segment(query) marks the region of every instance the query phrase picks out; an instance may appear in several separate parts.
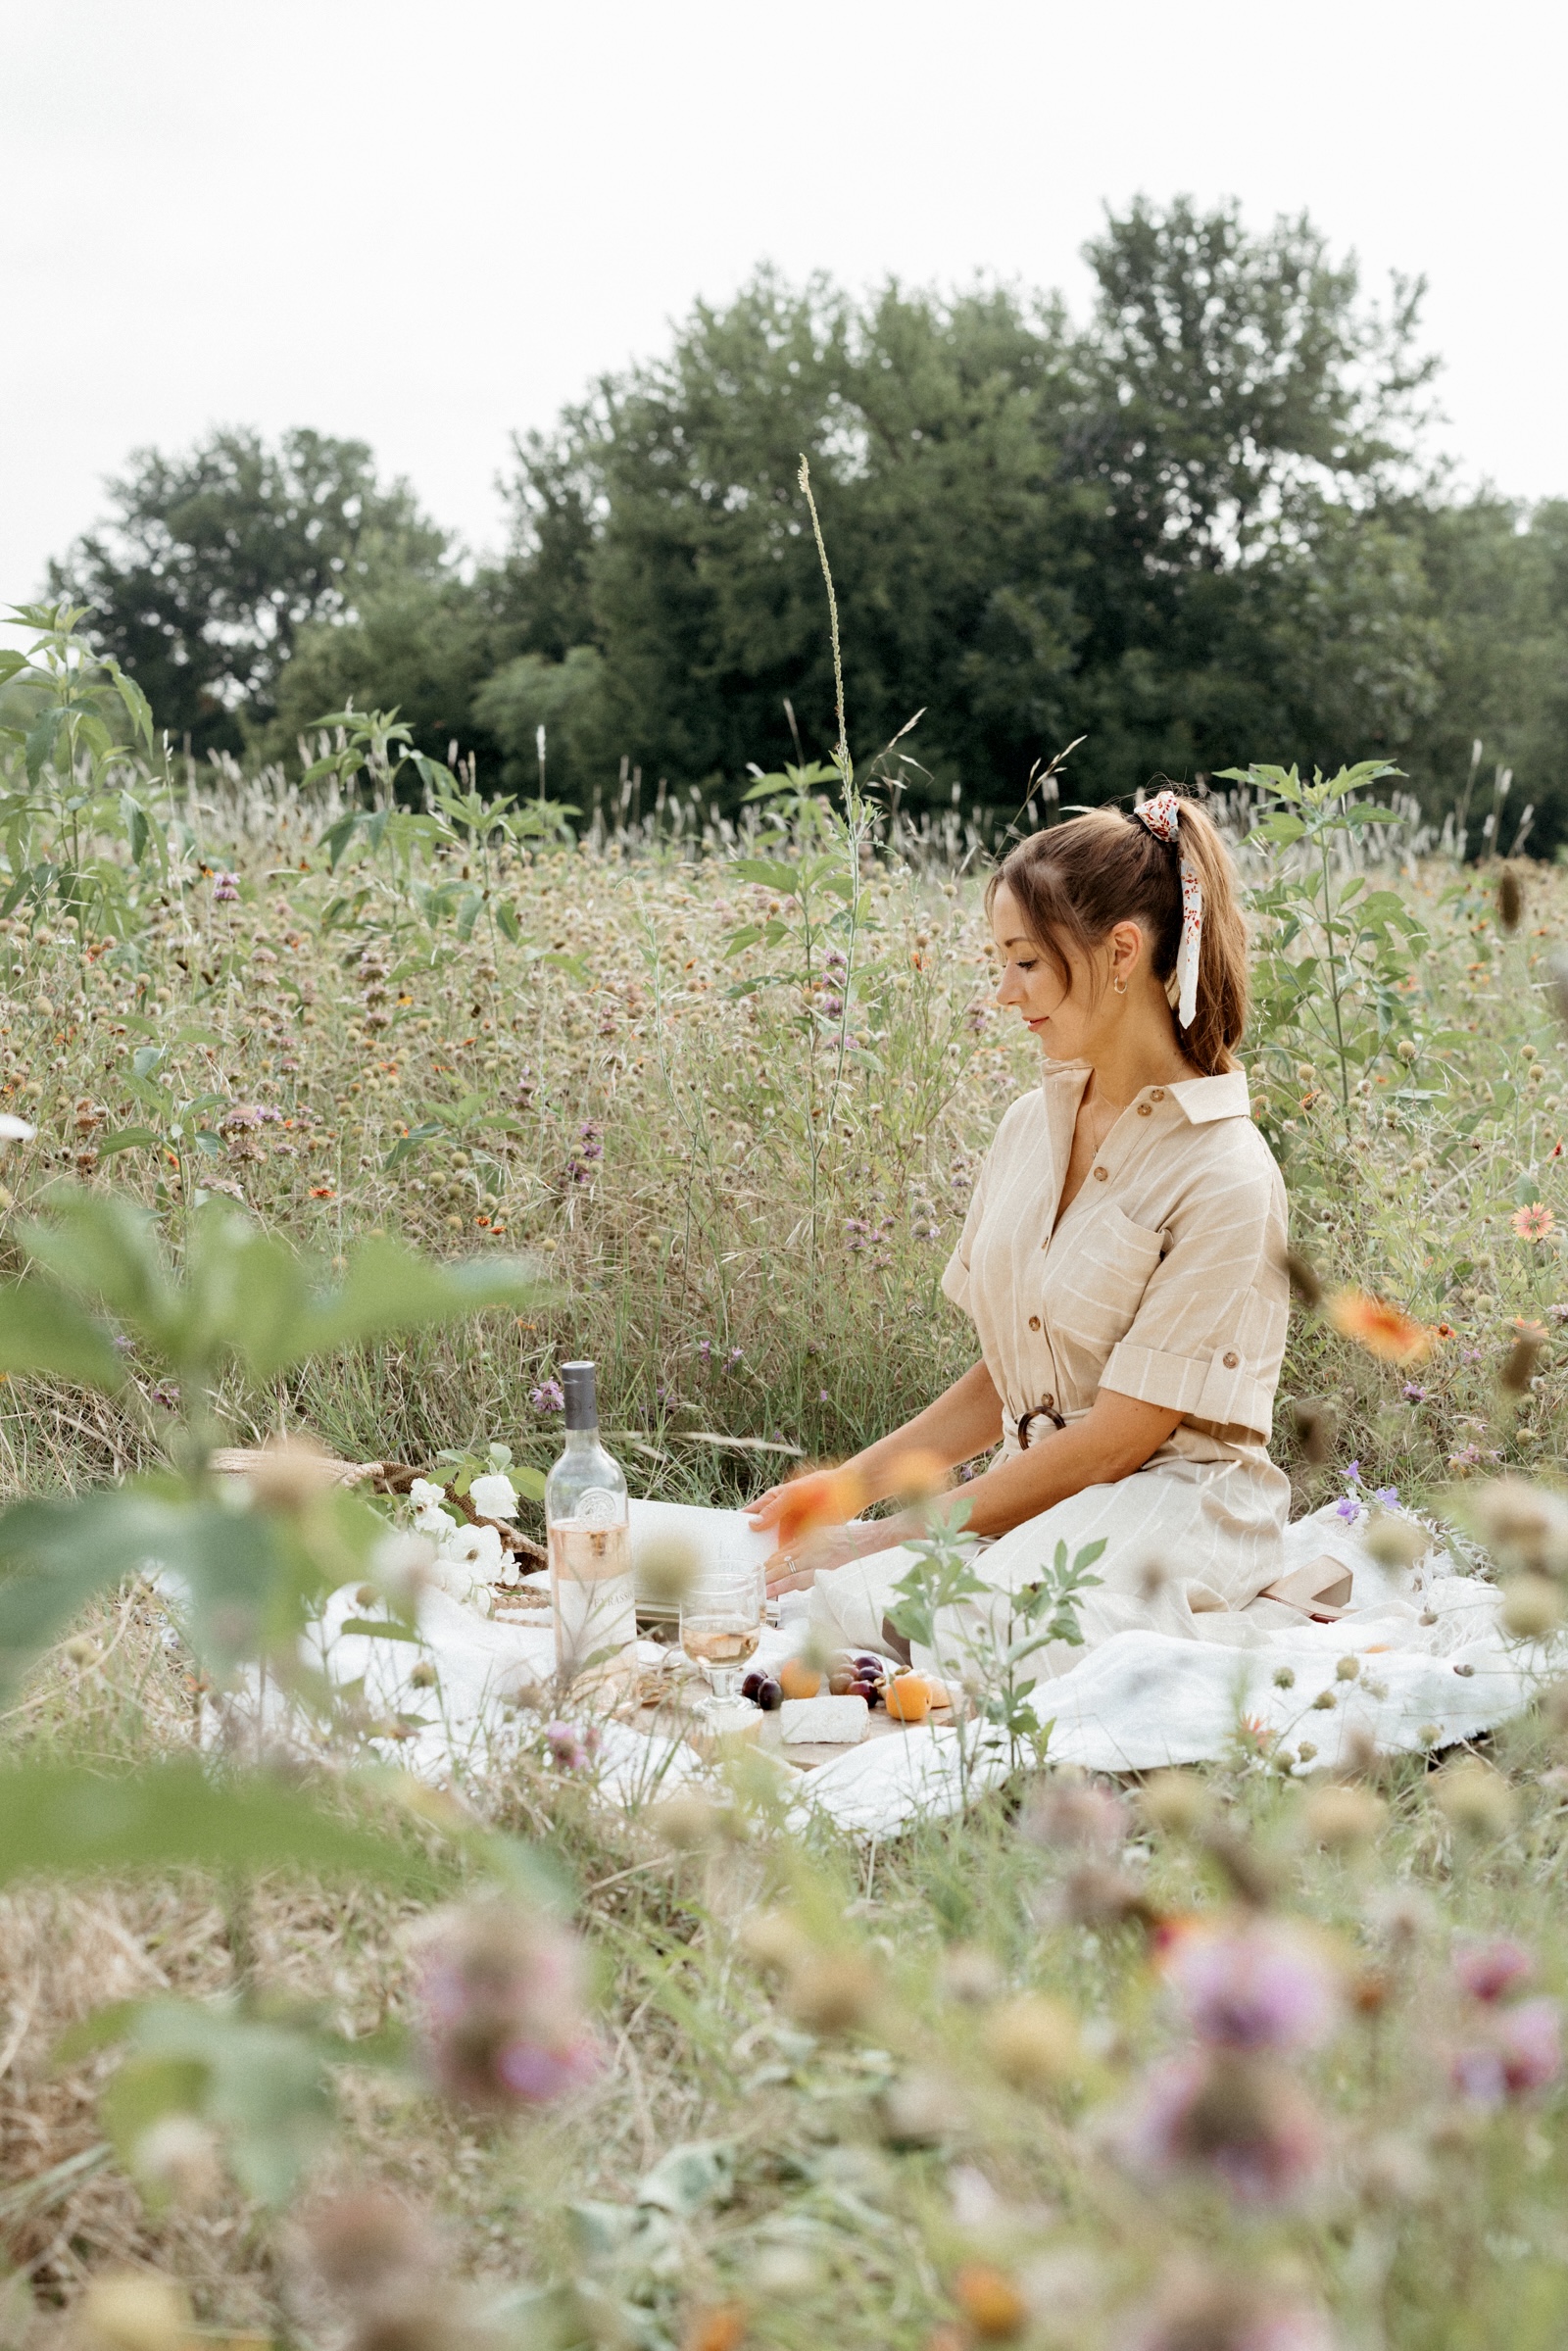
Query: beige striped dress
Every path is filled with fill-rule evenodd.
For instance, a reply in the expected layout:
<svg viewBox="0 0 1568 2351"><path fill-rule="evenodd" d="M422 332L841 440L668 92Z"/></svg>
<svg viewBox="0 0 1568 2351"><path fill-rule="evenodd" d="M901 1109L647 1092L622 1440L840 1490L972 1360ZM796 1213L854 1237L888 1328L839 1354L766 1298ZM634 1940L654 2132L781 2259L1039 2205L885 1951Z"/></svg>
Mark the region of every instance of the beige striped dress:
<svg viewBox="0 0 1568 2351"><path fill-rule="evenodd" d="M1243 1071L1144 1089L1108 1133L1081 1189L1058 1221L1058 1205L1088 1070L1048 1062L1042 1084L1005 1112L978 1180L963 1230L943 1277L945 1294L970 1316L1003 1408L1000 1459L1018 1449L1025 1415L1031 1443L1088 1412L1102 1387L1182 1412L1177 1428L1142 1469L1119 1482L1088 1488L976 1551L976 1571L999 1595L998 1630L1008 1591L1033 1578L1065 1541L1069 1557L1099 1538L1106 1544L1094 1568L1103 1586L1082 1603L1080 1627L1090 1642L1137 1625L1193 1638L1248 1641L1234 1620L1278 1574L1290 1485L1266 1450L1288 1322L1285 1191L1278 1167L1251 1118ZM909 1554L894 1548L816 1579L810 1614L825 1636L857 1647L876 1644L890 1586L909 1567ZM1029 1674L1065 1670L1080 1652L1059 1644L1038 1658ZM1262 1601L1262 1620L1288 1614Z"/></svg>

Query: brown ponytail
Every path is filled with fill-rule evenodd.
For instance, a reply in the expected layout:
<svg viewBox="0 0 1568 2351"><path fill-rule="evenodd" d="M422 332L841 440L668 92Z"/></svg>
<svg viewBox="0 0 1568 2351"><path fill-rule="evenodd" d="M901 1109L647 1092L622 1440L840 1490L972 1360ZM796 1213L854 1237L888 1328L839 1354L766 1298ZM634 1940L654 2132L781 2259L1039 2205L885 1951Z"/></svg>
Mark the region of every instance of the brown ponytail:
<svg viewBox="0 0 1568 2351"><path fill-rule="evenodd" d="M1021 903L1032 935L1070 991L1073 973L1063 942L1087 955L1101 945L1116 922L1133 920L1145 930L1155 975L1168 988L1173 979L1181 935L1182 907L1179 850L1156 839L1136 815L1102 808L1030 836L1015 846L989 880L987 907L1004 882ZM1231 1070L1245 1025L1248 1004L1247 937L1229 854L1213 823L1195 802L1183 799L1180 811L1180 854L1198 873L1203 892L1203 918L1195 1014L1191 1027L1176 1033L1183 1054L1204 1075Z"/></svg>

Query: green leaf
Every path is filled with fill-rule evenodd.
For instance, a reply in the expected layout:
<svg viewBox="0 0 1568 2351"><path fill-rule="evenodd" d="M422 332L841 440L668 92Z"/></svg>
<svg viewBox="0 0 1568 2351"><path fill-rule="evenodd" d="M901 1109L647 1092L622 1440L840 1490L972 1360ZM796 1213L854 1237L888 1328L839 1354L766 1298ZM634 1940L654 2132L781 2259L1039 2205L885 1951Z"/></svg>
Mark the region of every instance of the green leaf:
<svg viewBox="0 0 1568 2351"><path fill-rule="evenodd" d="M457 1320L490 1305L525 1306L541 1302L550 1293L543 1273L521 1260L486 1256L451 1266L434 1265L388 1241L370 1241L354 1255L340 1289L316 1298L290 1329L276 1332L265 1349L245 1334L237 1334L244 1358L260 1376L268 1377L308 1356L430 1324Z"/></svg>
<svg viewBox="0 0 1568 2351"><path fill-rule="evenodd" d="M428 1894L435 1890L434 1870L421 1853L336 1818L311 1801L296 1780L258 1774L219 1778L195 1758L180 1758L111 1777L56 1761L0 1768L0 1886L30 1876L203 1867L229 1874L286 1868L329 1878L357 1878Z"/></svg>
<svg viewBox="0 0 1568 2351"><path fill-rule="evenodd" d="M96 1146L100 1161L127 1150L159 1147L162 1138L149 1127L134 1127L118 1131L102 1139Z"/></svg>
<svg viewBox="0 0 1568 2351"><path fill-rule="evenodd" d="M0 1370L11 1376L45 1375L112 1393L124 1385L126 1374L109 1330L57 1286L34 1277L0 1289Z"/></svg>
<svg viewBox="0 0 1568 2351"><path fill-rule="evenodd" d="M389 1621L359 1619L344 1620L339 1629L340 1635L353 1635L369 1639L379 1639L420 1644L421 1637L416 1629Z"/></svg>
<svg viewBox="0 0 1568 2351"><path fill-rule="evenodd" d="M514 945L520 941L521 935L520 925L515 910L509 902L501 901L496 905L495 913L498 927L506 938Z"/></svg>

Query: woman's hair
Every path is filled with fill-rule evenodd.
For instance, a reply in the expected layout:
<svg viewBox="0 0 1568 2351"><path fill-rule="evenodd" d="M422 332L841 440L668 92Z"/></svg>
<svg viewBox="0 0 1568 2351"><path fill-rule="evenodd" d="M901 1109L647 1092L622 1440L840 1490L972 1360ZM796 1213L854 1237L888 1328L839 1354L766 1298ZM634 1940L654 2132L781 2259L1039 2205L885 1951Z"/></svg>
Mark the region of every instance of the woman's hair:
<svg viewBox="0 0 1568 2351"><path fill-rule="evenodd" d="M1031 835L1016 845L990 878L986 901L988 911L1003 883L1018 898L1033 936L1070 992L1073 974L1065 947L1090 955L1119 921L1135 920L1147 933L1154 975L1168 988L1175 970L1182 924L1180 858L1184 856L1202 883L1203 914L1195 1015L1191 1027L1177 1031L1182 1052L1201 1073L1214 1075L1232 1068L1249 1007L1247 939L1229 854L1212 822L1192 800L1181 801L1178 847L1160 842L1135 814L1102 808Z"/></svg>

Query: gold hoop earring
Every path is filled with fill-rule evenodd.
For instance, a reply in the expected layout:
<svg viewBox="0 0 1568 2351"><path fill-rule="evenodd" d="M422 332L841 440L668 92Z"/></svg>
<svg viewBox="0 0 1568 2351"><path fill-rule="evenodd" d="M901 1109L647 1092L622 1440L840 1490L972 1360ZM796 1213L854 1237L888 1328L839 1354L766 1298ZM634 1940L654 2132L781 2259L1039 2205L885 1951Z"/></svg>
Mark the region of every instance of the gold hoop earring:
<svg viewBox="0 0 1568 2351"><path fill-rule="evenodd" d="M1124 997L1127 993L1128 984L1126 978L1118 975L1113 975L1111 984L1114 993Z"/></svg>

